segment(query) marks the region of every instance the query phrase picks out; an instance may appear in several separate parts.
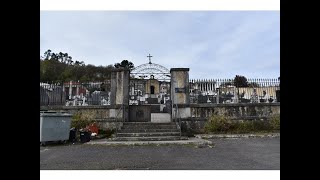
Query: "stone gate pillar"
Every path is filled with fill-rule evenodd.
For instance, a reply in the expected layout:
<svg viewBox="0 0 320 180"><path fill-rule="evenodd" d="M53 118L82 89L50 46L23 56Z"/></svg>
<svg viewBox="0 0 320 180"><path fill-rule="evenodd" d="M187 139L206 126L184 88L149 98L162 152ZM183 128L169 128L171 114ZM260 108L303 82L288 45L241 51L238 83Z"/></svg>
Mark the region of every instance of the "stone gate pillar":
<svg viewBox="0 0 320 180"><path fill-rule="evenodd" d="M190 104L189 83L189 68L172 68L170 69L171 77L171 96L173 108L172 114L172 118L187 118L191 117ZM176 116L176 109L178 106L178 113Z"/></svg>
<svg viewBox="0 0 320 180"><path fill-rule="evenodd" d="M129 95L129 79L130 73L128 69L121 68L115 69L111 72L111 87L110 100L110 104L115 107L114 118L117 114L118 109L122 106L125 109L121 111L123 112L121 113L120 113L118 118L122 118L125 120L123 121L128 121Z"/></svg>

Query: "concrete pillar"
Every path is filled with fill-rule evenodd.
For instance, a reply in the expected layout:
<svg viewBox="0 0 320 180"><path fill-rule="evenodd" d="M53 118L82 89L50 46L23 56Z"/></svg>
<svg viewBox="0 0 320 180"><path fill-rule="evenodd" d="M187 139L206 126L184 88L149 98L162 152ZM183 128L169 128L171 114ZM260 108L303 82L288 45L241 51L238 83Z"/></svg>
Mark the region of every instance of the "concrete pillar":
<svg viewBox="0 0 320 180"><path fill-rule="evenodd" d="M79 95L79 86L80 86L77 82L76 87L76 95Z"/></svg>
<svg viewBox="0 0 320 180"><path fill-rule="evenodd" d="M121 104L128 105L129 103L129 70L121 68L120 68L113 70L111 74L111 95L110 100L111 105L123 105Z"/></svg>
<svg viewBox="0 0 320 180"><path fill-rule="evenodd" d="M220 92L220 88L216 88L217 92L216 103L219 104L219 100Z"/></svg>
<svg viewBox="0 0 320 180"><path fill-rule="evenodd" d="M170 69L171 77L171 97L173 106L172 117L174 118L178 117L179 118L187 118L191 117L190 104L190 99L189 88L190 90L189 83L189 68L172 68ZM180 114L175 114L176 107L178 107L178 113Z"/></svg>
<svg viewBox="0 0 320 180"><path fill-rule="evenodd" d="M70 81L69 84L69 99L73 98L72 97L72 81Z"/></svg>
<svg viewBox="0 0 320 180"><path fill-rule="evenodd" d="M238 88L234 87L234 103L238 103L239 102L238 93Z"/></svg>
<svg viewBox="0 0 320 180"><path fill-rule="evenodd" d="M122 119L123 117L124 121L128 121L128 117L129 99L129 79L130 73L128 69L121 68L117 68L111 72L111 87L110 100L110 104L116 107L116 109L120 109L119 108L122 104L124 109L122 115Z"/></svg>

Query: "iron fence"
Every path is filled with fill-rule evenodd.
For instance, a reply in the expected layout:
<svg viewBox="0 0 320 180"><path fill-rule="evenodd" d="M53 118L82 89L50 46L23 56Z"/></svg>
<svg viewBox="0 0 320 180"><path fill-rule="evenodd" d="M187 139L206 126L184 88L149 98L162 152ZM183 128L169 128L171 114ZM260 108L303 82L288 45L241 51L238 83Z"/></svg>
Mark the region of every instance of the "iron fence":
<svg viewBox="0 0 320 180"><path fill-rule="evenodd" d="M110 81L98 82L85 82L87 83L69 81L71 82L59 83L48 83L40 82L40 106L52 106L56 105L75 106L100 105L110 105Z"/></svg>
<svg viewBox="0 0 320 180"><path fill-rule="evenodd" d="M214 79L212 80L190 80L190 102L198 104L205 103L217 103L215 104L224 103L271 103L280 102L280 79L248 79L247 82L236 82L231 79Z"/></svg>
<svg viewBox="0 0 320 180"><path fill-rule="evenodd" d="M189 84L190 96L190 103L196 104L209 103L271 103L280 102L280 79L248 79L247 82L243 83L242 84L231 79L213 79L209 80L205 79L203 80L190 80ZM72 81L63 83L49 83L40 82L40 106L51 106L55 105L76 106L101 105L110 105L111 85L111 81L109 80L102 82L76 82ZM159 91L159 93L166 94L169 96L170 87L166 87L169 89L165 92ZM135 91L129 91L129 93L136 93ZM164 89L161 85L158 87ZM136 94L129 94L134 95Z"/></svg>

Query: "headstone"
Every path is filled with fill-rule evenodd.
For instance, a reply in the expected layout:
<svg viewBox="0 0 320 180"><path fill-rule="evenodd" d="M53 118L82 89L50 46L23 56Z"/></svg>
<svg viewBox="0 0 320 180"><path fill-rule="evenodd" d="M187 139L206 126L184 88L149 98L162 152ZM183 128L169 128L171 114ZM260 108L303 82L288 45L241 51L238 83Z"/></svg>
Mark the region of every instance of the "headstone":
<svg viewBox="0 0 320 180"><path fill-rule="evenodd" d="M84 106L88 105L86 102L86 97L84 95L82 98L82 106Z"/></svg>
<svg viewBox="0 0 320 180"><path fill-rule="evenodd" d="M170 115L172 112L172 101L171 100L167 100L165 103L166 107L165 105L165 110L164 111L168 112Z"/></svg>
<svg viewBox="0 0 320 180"><path fill-rule="evenodd" d="M103 97L102 96L101 105L107 105L107 102L105 98Z"/></svg>
<svg viewBox="0 0 320 180"><path fill-rule="evenodd" d="M147 98L146 101L148 101L148 104L160 104L158 102L158 98Z"/></svg>
<svg viewBox="0 0 320 180"><path fill-rule="evenodd" d="M92 105L100 105L101 101L100 103L101 99L100 91L95 91L91 94L92 100L91 98L92 102Z"/></svg>

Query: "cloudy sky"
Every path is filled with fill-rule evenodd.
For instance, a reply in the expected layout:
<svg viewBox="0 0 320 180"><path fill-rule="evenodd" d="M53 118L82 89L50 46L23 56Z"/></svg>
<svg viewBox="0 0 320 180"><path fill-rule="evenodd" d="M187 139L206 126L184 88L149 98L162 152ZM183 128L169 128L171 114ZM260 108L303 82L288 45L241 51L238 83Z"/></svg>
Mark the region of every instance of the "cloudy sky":
<svg viewBox="0 0 320 180"><path fill-rule="evenodd" d="M72 56L74 60L83 61L87 64L101 65L105 66L119 62L126 58L137 66L148 62L147 54L152 54L152 62L168 68L186 67L190 68L190 79L213 78L232 78L236 75L243 75L249 78L276 78L280 76L280 11L274 11L41 11L40 18L40 56L49 49L57 53L61 51Z"/></svg>

